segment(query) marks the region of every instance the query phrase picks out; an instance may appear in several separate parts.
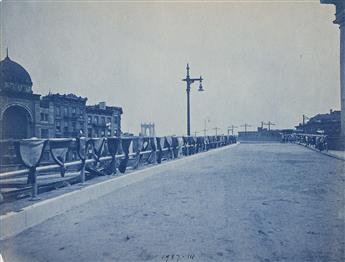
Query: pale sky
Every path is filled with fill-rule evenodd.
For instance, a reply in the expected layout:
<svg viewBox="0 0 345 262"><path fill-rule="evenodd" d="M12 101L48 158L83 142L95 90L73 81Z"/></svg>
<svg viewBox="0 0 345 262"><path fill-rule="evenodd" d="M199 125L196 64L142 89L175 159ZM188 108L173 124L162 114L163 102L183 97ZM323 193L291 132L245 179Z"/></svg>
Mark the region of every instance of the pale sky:
<svg viewBox="0 0 345 262"><path fill-rule="evenodd" d="M197 92L198 84L193 84L191 95L191 132L203 130L205 118L210 118L207 128L220 127L220 133L226 133L226 129L230 124L239 125L250 123L253 131L263 121L272 121L277 124L273 128L291 128L300 122L303 114L310 116L340 108L339 65L339 27L333 24L335 9L333 5L322 5L317 1L300 1L234 1L204 2L198 1L160 2L70 1L31 1L1 2L1 60L5 55L5 51L8 46L10 58L25 67L31 76L35 93L46 94L50 91L54 93L72 93L88 97L88 105L104 100L108 105L121 106L124 112L122 120L123 131L139 134L141 122L155 122L157 135L186 134L186 87L184 82L186 62L190 64L192 77L203 75L205 92Z"/></svg>

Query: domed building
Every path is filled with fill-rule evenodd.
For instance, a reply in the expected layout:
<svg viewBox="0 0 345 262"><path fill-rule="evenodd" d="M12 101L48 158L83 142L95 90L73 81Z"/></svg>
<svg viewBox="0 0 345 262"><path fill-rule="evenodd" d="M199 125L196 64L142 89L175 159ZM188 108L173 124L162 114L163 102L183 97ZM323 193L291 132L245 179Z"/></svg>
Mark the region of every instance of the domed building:
<svg viewBox="0 0 345 262"><path fill-rule="evenodd" d="M1 123L0 136L2 139L17 138L28 138L36 135L36 131L37 117L40 113L40 95L32 93L32 82L29 74L21 65L10 59L7 52L7 55L4 60L0 61L0 125Z"/></svg>
<svg viewBox="0 0 345 262"><path fill-rule="evenodd" d="M10 58L7 51L6 56L0 63L0 139L18 139L35 137L40 138L67 137L77 137L82 133L90 137L114 136L121 133L121 121L122 107L106 106L105 102L92 106L86 106L87 99L73 94L49 94L41 98L41 95L33 93L32 86L33 84L30 75L24 67Z"/></svg>
<svg viewBox="0 0 345 262"><path fill-rule="evenodd" d="M5 90L19 92L29 93L33 93L32 90L32 83L31 78L28 72L19 64L13 61L9 58L7 53L6 58L0 62L1 73L0 84L0 90Z"/></svg>
<svg viewBox="0 0 345 262"><path fill-rule="evenodd" d="M42 98L40 94L34 94L32 90L33 83L29 74L25 68L10 58L7 52L7 56L0 63L0 72L1 76L0 83L0 103L1 139L18 139L36 137L40 138L59 137L75 137L79 134L79 130L85 130L85 111L87 98L83 98L72 95L54 95L50 94ZM65 116L60 113L62 110L67 113ZM78 116L75 112L78 111Z"/></svg>

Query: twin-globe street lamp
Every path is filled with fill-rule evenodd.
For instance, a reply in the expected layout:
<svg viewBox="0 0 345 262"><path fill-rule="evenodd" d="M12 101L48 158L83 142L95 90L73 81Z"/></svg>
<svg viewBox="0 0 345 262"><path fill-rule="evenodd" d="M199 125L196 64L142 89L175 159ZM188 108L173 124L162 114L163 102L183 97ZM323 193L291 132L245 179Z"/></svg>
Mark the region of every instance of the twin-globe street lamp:
<svg viewBox="0 0 345 262"><path fill-rule="evenodd" d="M199 88L198 91L204 91L203 87L202 86L202 81L203 79L200 75L200 78L190 78L189 69L190 69L188 63L186 69L187 70L187 74L185 79L182 79L182 81L185 81L187 86L186 90L187 94L187 136L190 136L190 94L191 84L198 80L199 84Z"/></svg>

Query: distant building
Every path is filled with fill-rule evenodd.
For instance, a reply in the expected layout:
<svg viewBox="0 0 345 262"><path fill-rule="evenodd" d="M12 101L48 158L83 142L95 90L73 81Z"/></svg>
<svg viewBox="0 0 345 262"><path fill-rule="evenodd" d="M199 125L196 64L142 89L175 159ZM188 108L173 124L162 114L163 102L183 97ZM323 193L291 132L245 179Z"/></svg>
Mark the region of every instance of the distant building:
<svg viewBox="0 0 345 262"><path fill-rule="evenodd" d="M322 114L318 114L308 119L310 120L305 123L306 124L300 123L297 127L296 125L296 129L304 132L305 133L314 134L321 133L332 137L339 136L341 131L341 115L340 111L336 111L330 110L330 112L328 113Z"/></svg>
<svg viewBox="0 0 345 262"><path fill-rule="evenodd" d="M58 94L49 94L42 98L41 104L45 105L50 108L49 112L50 117L53 119L54 125L50 128L50 132L48 137L55 137L59 138L64 137L76 137L85 132L86 105L87 98L79 97L73 94L64 95ZM45 113L42 112L41 115Z"/></svg>
<svg viewBox="0 0 345 262"><path fill-rule="evenodd" d="M281 130L268 130L265 128L258 127L257 131L242 131L238 132L238 137L239 141L280 141L281 137Z"/></svg>
<svg viewBox="0 0 345 262"><path fill-rule="evenodd" d="M102 137L119 136L121 133L121 115L123 112L121 107L106 106L106 102L101 102L97 105L88 106L86 107L87 121L87 137Z"/></svg>
<svg viewBox="0 0 345 262"><path fill-rule="evenodd" d="M121 133L121 121L122 107L116 107L106 106L104 102L94 106L86 106L87 98L79 97L73 94L49 94L43 97L39 94L34 94L32 90L32 82L29 73L19 64L11 60L7 54L6 58L0 62L0 139L8 139L12 138L17 139L35 137L41 138L64 137L78 137L81 133L88 135L89 130L92 137L109 136L113 136ZM91 123L88 119L91 118Z"/></svg>

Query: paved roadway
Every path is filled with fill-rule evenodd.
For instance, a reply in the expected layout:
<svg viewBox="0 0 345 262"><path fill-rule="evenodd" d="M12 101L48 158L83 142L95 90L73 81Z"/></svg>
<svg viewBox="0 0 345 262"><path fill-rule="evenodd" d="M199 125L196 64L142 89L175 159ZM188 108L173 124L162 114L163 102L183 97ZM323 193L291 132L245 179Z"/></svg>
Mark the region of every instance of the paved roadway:
<svg viewBox="0 0 345 262"><path fill-rule="evenodd" d="M1 243L1 249L5 262L28 261L189 261L262 261L266 262L281 261L344 261L344 195L345 181L344 162L295 145L267 144L242 144L235 147L216 152L207 156L201 156L188 163L178 163L168 172L162 172L48 220L41 224Z"/></svg>

